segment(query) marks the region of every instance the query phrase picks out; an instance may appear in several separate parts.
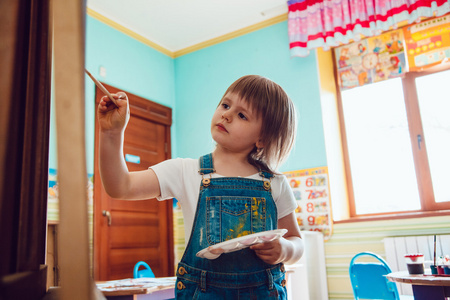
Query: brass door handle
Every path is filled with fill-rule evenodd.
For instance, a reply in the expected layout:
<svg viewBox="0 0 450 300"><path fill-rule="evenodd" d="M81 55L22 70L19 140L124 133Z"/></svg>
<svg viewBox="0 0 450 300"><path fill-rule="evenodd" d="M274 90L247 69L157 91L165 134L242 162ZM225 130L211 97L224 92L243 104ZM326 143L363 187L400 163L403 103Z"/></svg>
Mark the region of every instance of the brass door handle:
<svg viewBox="0 0 450 300"><path fill-rule="evenodd" d="M103 216L106 216L107 218L107 220L108 226L112 226L111 225L112 220L110 212L106 210L103 210L102 212Z"/></svg>

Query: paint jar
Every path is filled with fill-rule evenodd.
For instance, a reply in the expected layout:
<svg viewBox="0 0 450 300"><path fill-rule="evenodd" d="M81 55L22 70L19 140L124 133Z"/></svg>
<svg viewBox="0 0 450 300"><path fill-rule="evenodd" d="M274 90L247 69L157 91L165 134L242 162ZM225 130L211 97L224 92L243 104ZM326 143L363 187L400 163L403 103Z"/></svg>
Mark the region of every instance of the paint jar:
<svg viewBox="0 0 450 300"><path fill-rule="evenodd" d="M449 275L450 275L450 265L445 265L444 268L444 274Z"/></svg>
<svg viewBox="0 0 450 300"><path fill-rule="evenodd" d="M419 253L414 253L416 254L406 254L405 257L406 262L409 274L424 274L424 258L423 254Z"/></svg>
<svg viewBox="0 0 450 300"><path fill-rule="evenodd" d="M437 267L437 271L438 275L442 275L446 274L444 272L444 266L442 265L438 265Z"/></svg>
<svg viewBox="0 0 450 300"><path fill-rule="evenodd" d="M433 275L437 275L438 274L437 267L436 265L430 265L431 272Z"/></svg>

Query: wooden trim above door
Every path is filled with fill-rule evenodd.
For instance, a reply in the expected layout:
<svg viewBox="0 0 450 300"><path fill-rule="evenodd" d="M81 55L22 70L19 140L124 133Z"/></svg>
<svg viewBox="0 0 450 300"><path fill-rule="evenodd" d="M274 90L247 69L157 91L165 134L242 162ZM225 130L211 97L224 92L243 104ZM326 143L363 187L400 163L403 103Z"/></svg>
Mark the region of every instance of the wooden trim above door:
<svg viewBox="0 0 450 300"><path fill-rule="evenodd" d="M119 89L113 86L103 83L102 84L109 92L114 93L121 91L125 92L130 97L128 98L133 98L133 114L140 116L143 116L143 113L146 113L145 117L151 121L165 125L171 126L172 122L172 110L171 108L139 96ZM104 95L101 91L96 88L96 96L95 103L96 108L100 100ZM97 123L97 115L96 117L96 125Z"/></svg>

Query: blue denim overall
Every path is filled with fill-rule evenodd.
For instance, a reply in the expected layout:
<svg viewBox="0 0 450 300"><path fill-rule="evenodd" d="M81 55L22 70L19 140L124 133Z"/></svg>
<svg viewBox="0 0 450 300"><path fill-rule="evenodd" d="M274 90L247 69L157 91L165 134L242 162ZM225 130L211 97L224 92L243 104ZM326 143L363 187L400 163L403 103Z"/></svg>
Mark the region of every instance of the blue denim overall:
<svg viewBox="0 0 450 300"><path fill-rule="evenodd" d="M213 167L212 155L208 154L200 158L200 168L199 172L202 176L198 203L191 234L188 244L177 270L177 281L175 291L176 299L286 299L285 272L283 264L273 265L267 264L257 257L254 251L247 248L234 252L221 254L218 258L211 260L195 256L197 252L212 245L237 237L263 231L277 229L277 209L271 194L270 182L273 174L266 172L260 172L262 180L233 177L210 178L215 171Z"/></svg>

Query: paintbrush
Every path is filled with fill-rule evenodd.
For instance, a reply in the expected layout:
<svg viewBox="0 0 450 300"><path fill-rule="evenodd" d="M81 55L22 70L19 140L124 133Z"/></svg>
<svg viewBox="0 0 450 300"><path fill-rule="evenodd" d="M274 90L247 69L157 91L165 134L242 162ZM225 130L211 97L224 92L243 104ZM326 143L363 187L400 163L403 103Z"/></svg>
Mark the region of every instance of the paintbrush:
<svg viewBox="0 0 450 300"><path fill-rule="evenodd" d="M436 266L436 235L434 235L434 266Z"/></svg>
<svg viewBox="0 0 450 300"><path fill-rule="evenodd" d="M108 96L111 101L117 106L115 107L119 107L117 103L117 101L103 85L87 70L85 68L85 71L89 77L93 80L96 85L104 94Z"/></svg>

